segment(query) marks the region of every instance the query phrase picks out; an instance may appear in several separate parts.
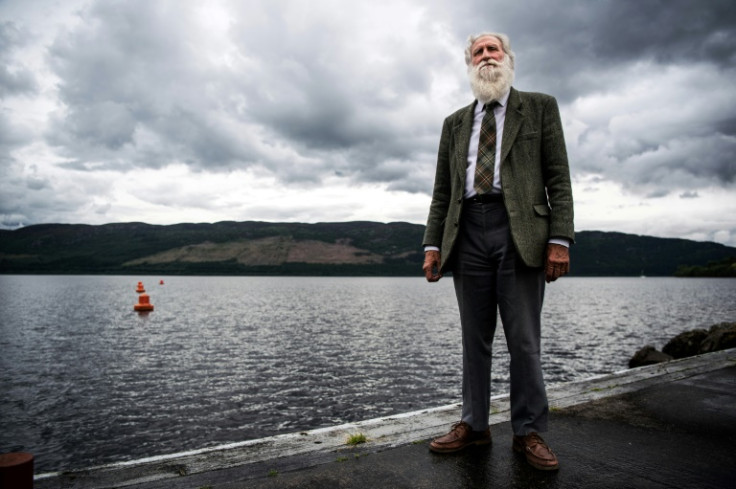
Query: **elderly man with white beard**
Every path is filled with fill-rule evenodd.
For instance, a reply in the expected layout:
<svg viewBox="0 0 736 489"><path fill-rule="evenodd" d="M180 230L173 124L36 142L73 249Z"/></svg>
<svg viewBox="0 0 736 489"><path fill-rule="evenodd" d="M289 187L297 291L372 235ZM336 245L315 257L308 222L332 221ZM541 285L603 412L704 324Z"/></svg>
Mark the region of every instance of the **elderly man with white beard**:
<svg viewBox="0 0 736 489"><path fill-rule="evenodd" d="M446 271L451 272L460 315L463 358L462 409L460 421L453 425L449 433L432 441L429 449L437 453L448 453L491 442L489 423L492 343L499 313L510 357L511 447L538 470L557 470L558 459L540 435L548 429L548 405L541 367L541 312L545 285L569 272L569 247L574 238L572 193L564 138L557 101L549 95L519 91L511 87L514 76L514 55L506 34L485 33L469 37L465 57L475 102L445 118L439 147L434 187L424 239L425 257L423 268L427 281L436 283Z"/></svg>

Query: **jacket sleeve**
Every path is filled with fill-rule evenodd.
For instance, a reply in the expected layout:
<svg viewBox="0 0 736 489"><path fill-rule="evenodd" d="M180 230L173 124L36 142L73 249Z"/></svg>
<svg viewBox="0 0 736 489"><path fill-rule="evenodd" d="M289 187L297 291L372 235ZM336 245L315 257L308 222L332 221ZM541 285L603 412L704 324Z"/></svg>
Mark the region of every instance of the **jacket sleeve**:
<svg viewBox="0 0 736 489"><path fill-rule="evenodd" d="M554 98L550 97L544 109L543 122L542 156L544 177L550 208L550 221L549 238L565 238L574 243L573 206L573 201L569 168L564 137L558 105Z"/></svg>
<svg viewBox="0 0 736 489"><path fill-rule="evenodd" d="M443 234L451 198L450 149L452 136L450 128L451 124L449 118L444 121L438 153L435 179L433 191L426 228L423 240L423 246L435 246L441 249Z"/></svg>

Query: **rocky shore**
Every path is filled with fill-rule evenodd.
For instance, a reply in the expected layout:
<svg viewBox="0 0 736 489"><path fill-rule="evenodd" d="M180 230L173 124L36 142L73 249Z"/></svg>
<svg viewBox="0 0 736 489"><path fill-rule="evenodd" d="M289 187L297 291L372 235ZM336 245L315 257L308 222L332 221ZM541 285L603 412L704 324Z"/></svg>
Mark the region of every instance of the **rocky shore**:
<svg viewBox="0 0 736 489"><path fill-rule="evenodd" d="M712 326L708 329L696 329L678 334L673 338L659 351L653 345L648 345L638 350L629 361L629 368L634 368L702 354L736 347L736 322L724 322Z"/></svg>

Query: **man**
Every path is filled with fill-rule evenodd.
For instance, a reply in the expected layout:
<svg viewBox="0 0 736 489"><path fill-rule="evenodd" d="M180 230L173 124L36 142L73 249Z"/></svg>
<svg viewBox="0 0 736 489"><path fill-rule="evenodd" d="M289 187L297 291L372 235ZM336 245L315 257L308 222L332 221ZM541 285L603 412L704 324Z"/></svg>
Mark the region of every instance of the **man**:
<svg viewBox="0 0 736 489"><path fill-rule="evenodd" d="M518 91L511 87L514 75L514 57L507 35L492 33L469 37L465 55L471 87L476 101L448 117L444 122L439 148L435 182L424 239L425 253L424 272L428 281L434 282L451 270L460 313L463 350L462 418L447 434L432 441L429 448L436 453L453 452L492 441L489 426L491 348L499 310L510 356L510 400L513 450L524 454L531 465L541 470L557 470L558 459L539 434L547 429L548 407L540 359L540 321L545 282L552 282L569 271L569 247L574 238L572 194L563 132L556 100L548 95Z"/></svg>

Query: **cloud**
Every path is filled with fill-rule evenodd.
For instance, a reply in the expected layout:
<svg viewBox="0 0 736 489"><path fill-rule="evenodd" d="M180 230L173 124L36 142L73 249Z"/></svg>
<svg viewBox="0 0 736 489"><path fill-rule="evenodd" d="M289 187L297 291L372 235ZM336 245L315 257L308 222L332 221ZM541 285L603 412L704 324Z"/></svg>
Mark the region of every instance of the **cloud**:
<svg viewBox="0 0 736 489"><path fill-rule="evenodd" d="M509 34L515 51L522 55L517 58L518 75L533 89L553 93L565 104L582 95L606 91L619 82L615 72L633 64L648 62L663 66L703 62L724 69L732 69L736 60L736 11L729 0L712 0L705 4L684 0L672 0L665 2L643 2L635 0L612 0L592 2L585 0L567 0L563 2L536 0L503 4L503 8L489 8L488 1L474 0L469 8L474 15L468 15L465 21L455 22L459 36L491 29Z"/></svg>
<svg viewBox="0 0 736 489"><path fill-rule="evenodd" d="M664 64L676 64L702 61L723 67L732 66L736 60L736 34L733 28L736 23L736 12L730 2L722 0L712 1L705 4L684 0L662 2L642 2L634 0L605 2L603 9L597 11L592 28L596 29L598 35L592 37L592 52L607 59L628 60L635 54L639 58L649 58Z"/></svg>
<svg viewBox="0 0 736 489"><path fill-rule="evenodd" d="M625 184L631 189L649 193L652 186L673 190L688 189L694 186L714 184L731 187L736 177L736 166L732 157L736 148L736 136L720 129L730 127L731 114L722 107L736 106L736 95L727 80L736 73L724 71L701 62L687 67L677 65L664 68L646 63L628 67L626 81L616 90L611 89L604 93L582 96L564 110L568 126L568 141L572 159L577 171L594 173Z"/></svg>
<svg viewBox="0 0 736 489"><path fill-rule="evenodd" d="M4 109L0 109L0 161L10 159L10 152L14 149L28 143L32 137L32 133L26 128L21 125L13 123L10 111Z"/></svg>
<svg viewBox="0 0 736 489"><path fill-rule="evenodd" d="M319 182L327 175L340 174L354 182L389 182L397 189L419 190L412 167L427 157L427 135L436 133L442 116L429 104L435 73L444 70L452 57L442 33L413 5L400 3L339 9L330 1L306 8L302 2L223 5L202 22L198 8L180 9L180 2L137 2L98 2L81 14L83 21L79 27L59 37L50 49L50 61L59 80L59 98L64 107L53 115L46 141L68 157L65 167L80 170L154 168L180 162L196 169L220 171L257 166L272 172L283 182ZM426 29L426 36L391 34L407 28ZM432 184L423 173L422 189ZM424 50L431 50L432 57L422 57Z"/></svg>
<svg viewBox="0 0 736 489"><path fill-rule="evenodd" d="M31 95L37 92L38 88L37 83L32 71L23 63L16 60L14 55L17 50L25 44L24 40L29 34L13 22L5 22L0 22L0 99L10 96L17 95Z"/></svg>
<svg viewBox="0 0 736 489"><path fill-rule="evenodd" d="M517 58L516 88L553 94L560 103L582 229L614 224L621 231L648 227L640 221L663 216L641 211L686 202L679 229L703 237L703 217L718 208L714 194L728 200L736 184L733 156L736 145L736 94L732 81L736 76L736 11L727 0L710 0L706 6L683 0L665 2L556 0L497 1L383 0L349 2L334 0L175 1L113 0L0 2L0 31L0 222L107 222L126 219L171 222L190 220L267 219L322 221L362 218L424 222L432 186L440 130L444 117L471 102L462 52L468 34L489 29L509 33ZM709 236L735 238L733 219L727 223L708 221ZM675 232L676 227L660 227L662 234Z"/></svg>
<svg viewBox="0 0 736 489"><path fill-rule="evenodd" d="M247 137L235 137L233 125L241 125L225 116L226 97L220 98L220 78L223 69L217 66L199 50L198 39L207 37L197 21L195 9L178 9L178 2L97 2L80 14L82 22L79 27L58 37L50 49L49 61L59 79L59 99L64 106L52 116L46 140L72 159L66 166L82 169L158 167L181 161L196 167L220 168L249 153ZM243 135L248 133L246 125L242 124Z"/></svg>
<svg viewBox="0 0 736 489"><path fill-rule="evenodd" d="M452 66L455 84L465 88L460 47L455 36L432 17L433 4L423 9L406 2L355 5L350 9L335 9L335 2L319 2L308 7L297 1L240 5L220 2L207 9L181 8L179 2L96 2L81 14L81 25L57 38L50 51L51 64L60 80L59 95L64 107L52 116L47 140L69 159L63 165L78 170L156 168L178 163L215 172L259 166L286 183L319 183L328 175L340 175L352 182L386 182L395 190L430 192L432 172L416 168L433 157L436 136L443 114L437 110L437 80ZM727 155L732 151L734 120L719 109L735 100L729 85L732 70L708 63L729 46L733 39L723 19L710 11L691 24L681 20L665 25L649 42L632 35L638 24L670 16L653 9L650 18L640 13L614 32L609 19L631 15L632 2L606 3L598 7L578 1L575 17L554 16L555 22L542 22L543 16L535 16L522 30L535 29L533 36L518 35L520 59L534 70L520 73L519 79L565 80L576 95L562 113L585 130L571 144L571 153L580 156L580 169L646 186L668 175L679 184L690 177L732 183L735 171ZM692 59L687 65L668 64L678 26L687 25L692 39L705 38L711 48L681 48ZM529 8L510 8L497 16L501 23L518 24ZM546 36L556 40L550 50L547 44L529 44ZM646 47L644 55L624 56L638 45ZM545 3L537 3L542 12L552 8ZM452 99L460 104L459 89Z"/></svg>
<svg viewBox="0 0 736 489"><path fill-rule="evenodd" d="M256 120L277 140L286 141L299 155L309 158L311 163L304 167L313 179L321 175L339 174L354 182L389 182L396 188L416 190L416 164L426 161L428 134L435 138L443 116L432 101L441 84L447 66L461 67L461 61L451 51L448 35L423 9L406 2L358 4L349 9L339 8L336 2L322 2L306 7L300 2L283 2L277 7L270 4L259 10L249 6L232 26L233 38L243 58L254 65L253 72L258 76L245 76L238 81L248 116ZM272 168L288 180L310 178L283 161L271 161ZM424 179L423 188L431 187L431 180Z"/></svg>

